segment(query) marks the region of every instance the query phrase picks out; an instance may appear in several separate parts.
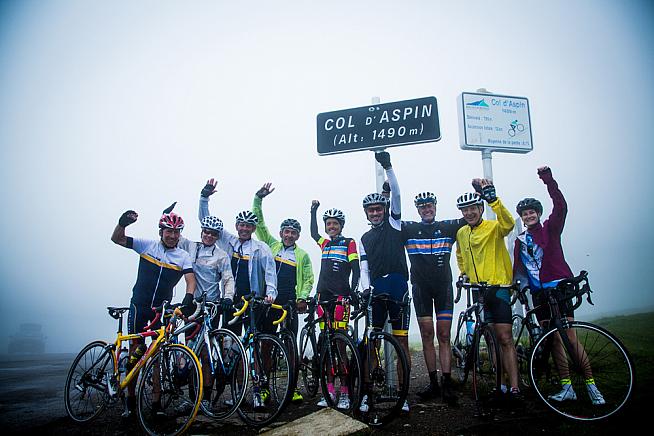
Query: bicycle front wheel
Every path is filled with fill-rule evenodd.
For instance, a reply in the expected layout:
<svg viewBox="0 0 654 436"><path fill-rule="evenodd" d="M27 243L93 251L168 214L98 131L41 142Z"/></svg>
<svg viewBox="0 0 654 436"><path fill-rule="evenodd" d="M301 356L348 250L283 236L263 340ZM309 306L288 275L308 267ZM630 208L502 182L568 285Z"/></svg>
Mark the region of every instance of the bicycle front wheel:
<svg viewBox="0 0 654 436"><path fill-rule="evenodd" d="M452 347L452 364L458 375L458 379L461 384L465 384L467 380L469 372L469 369L466 365L466 359L469 352L470 346L468 343L468 338L466 324L466 319L464 315L460 315L458 319L456 333Z"/></svg>
<svg viewBox="0 0 654 436"><path fill-rule="evenodd" d="M470 361L472 372L472 383L474 396L477 401L484 401L488 400L491 394L499 391L501 382L502 369L499 345L492 327L486 325L481 328L481 331L475 333L472 353L470 357Z"/></svg>
<svg viewBox="0 0 654 436"><path fill-rule="evenodd" d="M200 405L200 409L202 413L214 419L223 420L234 414L244 398L248 375L248 361L245 357L245 350L239 338L232 332L226 329L217 329L209 332L210 344L210 356L205 356L206 345L202 346L200 353L203 367L203 379L204 383L203 394L204 398Z"/></svg>
<svg viewBox="0 0 654 436"><path fill-rule="evenodd" d="M249 361L250 376L246 388L245 397L237 412L245 423L255 426L263 426L273 421L282 411L288 400L292 378L292 373L286 349L280 339L274 335L257 333L246 347L246 357Z"/></svg>
<svg viewBox="0 0 654 436"><path fill-rule="evenodd" d="M106 341L95 341L85 346L75 358L67 376L64 393L66 411L69 417L75 421L81 423L90 421L99 415L105 408L110 399L108 386L115 374L115 370L113 354L107 347Z"/></svg>
<svg viewBox="0 0 654 436"><path fill-rule="evenodd" d="M301 330L300 337L300 345L298 358L299 370L302 377L304 388L309 397L315 397L318 391L319 385L319 378L320 374L318 357L317 342L314 331L305 327Z"/></svg>
<svg viewBox="0 0 654 436"><path fill-rule="evenodd" d="M366 380L364 382L363 394L367 396L368 411L363 416L365 421L371 425L382 425L387 423L399 413L407 397L409 385L410 371L406 354L395 337L385 332L373 332L370 336L368 343L368 349L365 355Z"/></svg>
<svg viewBox="0 0 654 436"><path fill-rule="evenodd" d="M346 413L356 410L360 401L362 371L360 362L360 358L353 341L347 334L339 332L329 333L329 342L325 335L320 356L320 377L323 395L329 407L335 407ZM331 395L328 388L332 385L334 390ZM338 401L335 394L339 395Z"/></svg>
<svg viewBox="0 0 654 436"><path fill-rule="evenodd" d="M553 410L569 418L586 421L606 418L621 409L629 399L632 393L634 381L634 369L632 361L627 351L621 342L609 332L601 327L586 322L572 321L566 329L548 331L537 343L530 359L530 374L533 385L540 398ZM561 338L564 333L568 338Z"/></svg>
<svg viewBox="0 0 654 436"><path fill-rule="evenodd" d="M296 387L299 373L298 357L298 350L295 336L292 331L284 329L279 334L283 344L287 352L289 360L289 364L291 369L292 379L290 383L290 387L291 395L294 388Z"/></svg>
<svg viewBox="0 0 654 436"><path fill-rule="evenodd" d="M149 435L177 435L185 431L192 423L197 413L202 397L203 380L200 364L195 354L187 346L180 344L165 344L149 359L145 367L144 372L139 380L137 408L139 420L142 427Z"/></svg>

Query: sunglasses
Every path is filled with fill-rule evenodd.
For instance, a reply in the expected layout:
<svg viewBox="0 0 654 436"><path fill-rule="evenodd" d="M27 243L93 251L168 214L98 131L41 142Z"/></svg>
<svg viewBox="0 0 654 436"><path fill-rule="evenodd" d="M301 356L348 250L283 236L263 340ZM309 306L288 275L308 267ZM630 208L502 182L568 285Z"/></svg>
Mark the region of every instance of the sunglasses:
<svg viewBox="0 0 654 436"><path fill-rule="evenodd" d="M202 232L213 237L217 238L219 234L220 233L214 230L208 229L202 229Z"/></svg>

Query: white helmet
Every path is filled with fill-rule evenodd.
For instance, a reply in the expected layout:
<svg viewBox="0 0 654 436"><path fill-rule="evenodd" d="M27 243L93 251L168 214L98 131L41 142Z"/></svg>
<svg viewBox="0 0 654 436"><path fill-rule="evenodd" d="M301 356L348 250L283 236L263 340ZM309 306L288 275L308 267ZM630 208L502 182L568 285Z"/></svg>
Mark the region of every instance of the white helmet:
<svg viewBox="0 0 654 436"><path fill-rule="evenodd" d="M256 226L258 223L258 217L253 212L249 211L246 210L239 213L236 218L236 222L237 224L242 223L250 224Z"/></svg>
<svg viewBox="0 0 654 436"><path fill-rule="evenodd" d="M323 215L323 221L327 222L327 219L332 218L336 219L340 222L341 226L344 226L345 222L345 217L344 213L340 210L335 208L331 208L331 209L326 210Z"/></svg>
<svg viewBox="0 0 654 436"><path fill-rule="evenodd" d="M483 200L479 194L475 192L470 193L466 193L457 198L457 208L462 209L468 206L475 205L483 205Z"/></svg>
<svg viewBox="0 0 654 436"><path fill-rule="evenodd" d="M205 216L201 221L201 228L206 229L214 230L220 233L223 231L223 223L219 218L212 216Z"/></svg>

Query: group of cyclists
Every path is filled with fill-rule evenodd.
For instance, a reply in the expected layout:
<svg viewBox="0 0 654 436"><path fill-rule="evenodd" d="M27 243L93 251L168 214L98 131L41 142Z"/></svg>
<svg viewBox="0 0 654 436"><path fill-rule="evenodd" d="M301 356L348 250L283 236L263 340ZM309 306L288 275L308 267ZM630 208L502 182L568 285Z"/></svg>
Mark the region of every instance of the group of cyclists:
<svg viewBox="0 0 654 436"><path fill-rule="evenodd" d="M347 329L351 306L356 309L370 301L369 295L386 295L384 300L373 300L371 325L381 329L388 321L410 364L408 337L411 305L405 304L412 300L421 335L423 355L429 375L429 384L417 394L421 401L439 398L451 406L457 403L452 377L450 334L453 312L453 278L449 260L454 246L460 272L472 283L508 285L517 280L529 287L536 302L541 298L542 291L573 275L563 255L561 236L567 211L566 202L548 167L538 168L538 175L547 187L554 206L548 219L542 221L543 207L537 199L527 198L518 203L516 209L526 228L515 241L513 266L504 240L515 226L514 218L499 198L491 180L473 179L473 190L458 197L457 206L463 215L458 219L436 220L437 200L433 192L421 192L413 198L420 220L402 221L400 187L388 152L382 151L374 155L384 170L387 180L381 193L370 193L363 198L362 206L371 228L359 238L359 243L343 234L346 218L342 210L330 207L322 215L326 236L320 235L317 217L320 201L311 202L310 234L321 249L320 270L316 287L316 299L336 301L331 318L336 329ZM137 212L130 210L122 214L111 238L113 242L137 252L140 257L137 279L133 289L128 320L129 333L139 332L154 316L151 308L173 299L173 289L183 276L187 287L182 304L191 308L195 297L204 294L209 301L222 301L223 326L240 335L243 320L231 323L233 307L244 296L254 293L270 303L293 306L291 328L297 336L298 314L307 312L307 301L314 286L314 274L309 254L297 245L302 229L298 219L288 218L281 222L278 234L273 234L265 224L262 201L276 190L267 182L255 193L251 209L237 213L234 233L228 231L221 220L209 212L209 199L216 192L217 182L211 178L201 190L199 202L200 241L191 241L181 236L185 221L173 211L175 203L165 210L159 221L159 241L126 236L125 228L137 220ZM512 315L508 290L499 289L486 298L485 316L494 329L501 347L502 366L508 377L505 395L511 402L520 403L522 399L518 378L515 347L512 337ZM339 409L350 409L351 398L346 385L341 385L339 393L329 381L326 390ZM552 397L556 401L575 401L576 395L569 382L564 379L559 393ZM276 315L270 311L262 317L260 330L274 333ZM592 379L586 381L593 404L602 404L603 397ZM128 390L125 416L132 415L135 407L134 387ZM265 387L256 394L255 404L265 405L269 392ZM497 220L483 219L486 203L496 213ZM367 397L364 385L359 409L366 411ZM548 321L550 315L545 310L537 315L540 322ZM295 385L292 402L304 400ZM204 386L204 397L211 396L211 386ZM572 319L574 312L568 307L565 315ZM406 400L402 409L408 413L410 406ZM438 381L437 359L440 363L441 377ZM318 405L328 405L324 397ZM130 353L139 345L132 343ZM434 341L435 336L438 343L438 355Z"/></svg>

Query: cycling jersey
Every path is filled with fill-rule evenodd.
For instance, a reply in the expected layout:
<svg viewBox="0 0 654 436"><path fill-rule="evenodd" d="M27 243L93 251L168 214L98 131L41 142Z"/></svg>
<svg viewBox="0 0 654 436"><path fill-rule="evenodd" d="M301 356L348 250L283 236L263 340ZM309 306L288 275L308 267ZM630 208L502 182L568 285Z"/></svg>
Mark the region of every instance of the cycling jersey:
<svg viewBox="0 0 654 436"><path fill-rule="evenodd" d="M225 251L230 258L237 269L232 271L236 282L236 294L243 285L239 289L238 276L237 272L247 270L247 290L255 293L259 296L271 296L274 300L277 296L277 281L275 263L269 247L263 243L252 239L241 242L237 236L223 229L216 243L219 247ZM210 215L208 204L209 199L201 196L199 210L199 219L201 220L205 217ZM234 264L234 259L242 261Z"/></svg>
<svg viewBox="0 0 654 436"><path fill-rule="evenodd" d="M171 301L173 297L173 289L184 274L193 272L192 262L188 253L180 248L168 248L159 240L151 240L127 237L126 242L126 247L135 250L140 256L137 278L133 291L131 302L137 306L150 308L161 304L164 300Z"/></svg>
<svg viewBox="0 0 654 436"><path fill-rule="evenodd" d="M465 225L459 229L456 236L457 248L456 252L458 265L461 272L469 277L471 283L487 282L489 284L512 284L512 270L510 258L504 240L514 227L515 222L510 213L498 198L490 205L497 216L497 220L484 220L474 228L469 225Z"/></svg>
<svg viewBox="0 0 654 436"><path fill-rule="evenodd" d="M255 195L253 202L252 210L259 220L256 230L256 237L269 246L275 258L278 282L277 289L281 297L278 296L278 304L282 304L287 301L294 300L298 298L305 299L309 297L314 281L314 276L311 261L307 253L296 244L290 248L284 247L283 243L275 238L270 232L265 223L262 208L262 199Z"/></svg>
<svg viewBox="0 0 654 436"><path fill-rule="evenodd" d="M227 298L234 299L234 280L229 259L226 253L219 247L215 244L206 247L202 242L196 242L180 237L178 247L188 252L193 262L193 270L195 274L197 285L195 293L196 298L206 291L207 301L215 301L222 297ZM220 283L222 283L222 296L220 289Z"/></svg>
<svg viewBox="0 0 654 436"><path fill-rule="evenodd" d="M561 237L567 213L567 203L550 171L544 171L538 175L546 185L553 204L552 212L547 220L523 232L517 237L514 247L514 265L513 270L515 279L520 280L523 285L529 284L533 293L543 287L554 287L561 279L573 277L573 273L565 259L561 243Z"/></svg>
<svg viewBox="0 0 654 436"><path fill-rule="evenodd" d="M321 237L316 241L322 250L321 261L321 268L317 288L317 292L321 294L323 299L331 298L328 296L349 296L356 287L360 273L352 275L352 286L349 282L350 275L354 270L353 263L356 262L358 271L358 254L356 244L353 239L340 236L333 239L326 239Z"/></svg>

